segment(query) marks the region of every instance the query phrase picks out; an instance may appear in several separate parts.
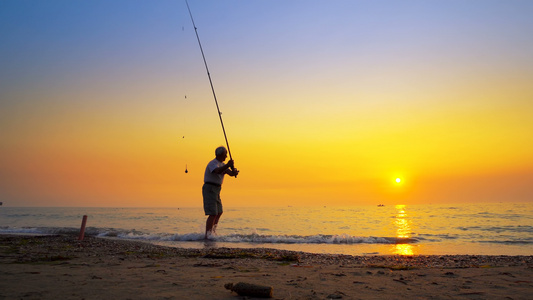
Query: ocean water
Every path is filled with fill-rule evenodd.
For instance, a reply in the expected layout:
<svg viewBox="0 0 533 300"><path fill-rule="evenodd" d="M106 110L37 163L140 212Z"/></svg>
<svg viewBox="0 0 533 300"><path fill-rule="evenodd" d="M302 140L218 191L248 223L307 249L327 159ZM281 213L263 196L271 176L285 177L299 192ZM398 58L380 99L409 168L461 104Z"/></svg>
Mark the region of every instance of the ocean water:
<svg viewBox="0 0 533 300"><path fill-rule="evenodd" d="M78 234L83 215L88 215L86 235L141 241L174 247L193 248L215 247L252 248L260 247L322 253L358 255L440 255L461 254L484 255L533 255L533 204L528 203L516 204L501 203L495 204L445 205L420 205L325 207L226 208L218 226L217 235L209 242L203 241L206 219L202 208L35 208L0 207L0 234L52 234L63 233Z"/></svg>

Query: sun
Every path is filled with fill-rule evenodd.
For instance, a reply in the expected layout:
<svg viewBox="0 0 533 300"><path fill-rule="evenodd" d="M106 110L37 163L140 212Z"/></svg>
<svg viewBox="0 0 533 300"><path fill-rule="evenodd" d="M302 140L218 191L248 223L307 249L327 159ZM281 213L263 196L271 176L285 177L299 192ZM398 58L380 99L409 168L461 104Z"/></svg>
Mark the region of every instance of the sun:
<svg viewBox="0 0 533 300"><path fill-rule="evenodd" d="M404 178L402 174L396 173L398 174L393 174L393 175L389 177L388 182L393 186L396 188L402 187L402 186L406 184L405 178Z"/></svg>

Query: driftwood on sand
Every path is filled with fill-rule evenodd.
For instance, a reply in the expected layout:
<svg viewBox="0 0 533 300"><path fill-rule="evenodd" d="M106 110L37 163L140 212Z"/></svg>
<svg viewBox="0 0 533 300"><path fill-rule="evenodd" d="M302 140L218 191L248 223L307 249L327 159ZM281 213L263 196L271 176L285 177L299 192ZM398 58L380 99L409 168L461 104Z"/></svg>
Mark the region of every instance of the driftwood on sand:
<svg viewBox="0 0 533 300"><path fill-rule="evenodd" d="M228 283L224 285L225 288L234 292L241 296L246 296L264 298L271 298L273 294L273 288L270 286L265 286L256 284L241 282L235 284L231 283Z"/></svg>

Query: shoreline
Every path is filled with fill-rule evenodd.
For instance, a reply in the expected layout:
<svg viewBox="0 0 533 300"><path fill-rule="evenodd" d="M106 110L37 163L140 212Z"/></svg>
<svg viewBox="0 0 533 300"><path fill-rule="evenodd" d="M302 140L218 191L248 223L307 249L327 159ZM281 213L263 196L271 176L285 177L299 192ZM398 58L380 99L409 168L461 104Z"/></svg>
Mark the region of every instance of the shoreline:
<svg viewBox="0 0 533 300"><path fill-rule="evenodd" d="M273 286L273 299L366 299L415 297L440 299L459 298L489 298L528 299L533 291L533 256L451 255L418 255L410 256L388 255L374 255L356 256L337 254L321 254L265 248L222 248L209 246L203 249L190 249L161 246L139 241L129 241L88 236L82 241L71 235L1 235L0 236L0 298L55 299L92 299L113 297L119 299L237 299L237 293L224 289L224 284L242 282Z"/></svg>

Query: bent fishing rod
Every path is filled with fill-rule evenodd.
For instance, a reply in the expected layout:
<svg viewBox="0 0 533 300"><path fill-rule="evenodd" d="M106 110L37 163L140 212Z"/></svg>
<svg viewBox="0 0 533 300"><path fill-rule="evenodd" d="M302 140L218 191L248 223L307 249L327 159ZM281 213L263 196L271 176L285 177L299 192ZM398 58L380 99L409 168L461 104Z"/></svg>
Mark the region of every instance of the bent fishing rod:
<svg viewBox="0 0 533 300"><path fill-rule="evenodd" d="M214 99L218 113L218 114L222 128L230 160L233 160L232 157L227 137L219 106L214 88L205 56L200 40L196 26L187 0L185 0L191 20L194 28L198 43L202 56L207 73L211 88ZM233 171L234 167L232 167Z"/></svg>

